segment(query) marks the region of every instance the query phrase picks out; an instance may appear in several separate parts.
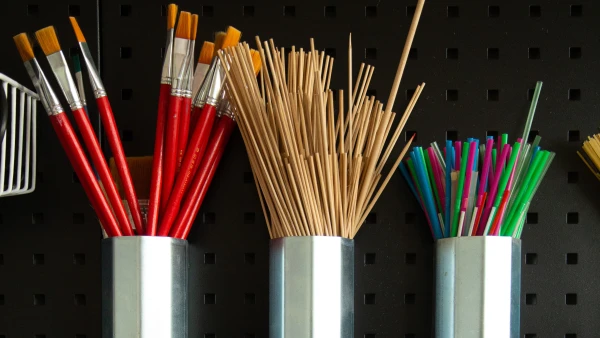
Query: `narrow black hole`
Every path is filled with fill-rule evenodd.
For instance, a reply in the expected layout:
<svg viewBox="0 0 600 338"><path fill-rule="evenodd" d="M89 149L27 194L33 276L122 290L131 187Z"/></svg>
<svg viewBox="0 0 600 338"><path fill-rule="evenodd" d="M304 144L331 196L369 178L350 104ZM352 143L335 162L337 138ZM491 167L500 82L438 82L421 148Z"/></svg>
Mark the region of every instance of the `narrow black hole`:
<svg viewBox="0 0 600 338"><path fill-rule="evenodd" d="M85 222L85 218L83 213L73 213L72 218L73 216L73 224L84 224Z"/></svg>
<svg viewBox="0 0 600 338"><path fill-rule="evenodd" d="M538 224L538 213L536 212L528 212L526 216L526 223L529 224Z"/></svg>
<svg viewBox="0 0 600 338"><path fill-rule="evenodd" d="M376 338L376 334L372 333L365 333L364 336L364 338Z"/></svg>
<svg viewBox="0 0 600 338"><path fill-rule="evenodd" d="M416 6L412 5L410 5L406 7L406 16L409 17L413 17L415 13L416 9Z"/></svg>
<svg viewBox="0 0 600 338"><path fill-rule="evenodd" d="M457 6L447 6L447 17L450 18L458 18L459 16L459 7Z"/></svg>
<svg viewBox="0 0 600 338"><path fill-rule="evenodd" d="M255 7L250 5L248 6L243 6L243 16L246 17L254 17L255 13Z"/></svg>
<svg viewBox="0 0 600 338"><path fill-rule="evenodd" d="M498 140L498 138L499 132L497 131L486 131L486 137L493 137L494 140Z"/></svg>
<svg viewBox="0 0 600 338"><path fill-rule="evenodd" d="M73 256L73 264L76 265L85 265L86 259L85 254L81 253L75 253Z"/></svg>
<svg viewBox="0 0 600 338"><path fill-rule="evenodd" d="M532 17L541 17L541 6L537 5L530 5L529 8L529 16Z"/></svg>
<svg viewBox="0 0 600 338"><path fill-rule="evenodd" d="M377 17L377 7L375 6L366 6L365 9L365 16L369 18L376 17Z"/></svg>
<svg viewBox="0 0 600 338"><path fill-rule="evenodd" d="M132 6L130 5L121 5L120 8L120 16L124 17L128 17L131 16L132 12Z"/></svg>
<svg viewBox="0 0 600 338"><path fill-rule="evenodd" d="M568 95L568 99L571 101L577 101L581 100L581 90L579 89L569 89Z"/></svg>
<svg viewBox="0 0 600 338"><path fill-rule="evenodd" d="M40 171L37 171L36 174L37 183L44 183L44 173Z"/></svg>
<svg viewBox="0 0 600 338"><path fill-rule="evenodd" d="M212 333L206 333L205 335L204 333L204 338L216 338L216 334Z"/></svg>
<svg viewBox="0 0 600 338"><path fill-rule="evenodd" d="M77 17L80 16L80 6L78 5L68 5L68 15L71 16Z"/></svg>
<svg viewBox="0 0 600 338"><path fill-rule="evenodd" d="M416 334L410 333L406 334L405 333L404 338L416 338Z"/></svg>
<svg viewBox="0 0 600 338"><path fill-rule="evenodd" d="M534 47L532 47L528 49L528 57L529 59L536 60L541 58L541 53L540 48Z"/></svg>
<svg viewBox="0 0 600 338"><path fill-rule="evenodd" d="M576 253L567 253L566 256L566 264L570 265L574 265L578 264L578 254Z"/></svg>
<svg viewBox="0 0 600 338"><path fill-rule="evenodd" d="M325 54L333 58L337 57L336 56L336 48L325 48Z"/></svg>
<svg viewBox="0 0 600 338"><path fill-rule="evenodd" d="M120 58L123 59L130 59L132 56L132 48L130 47L121 47L120 50Z"/></svg>
<svg viewBox="0 0 600 338"><path fill-rule="evenodd" d="M202 16L205 17L213 17L214 15L214 7L212 6L202 6Z"/></svg>
<svg viewBox="0 0 600 338"><path fill-rule="evenodd" d="M567 333L569 334L565 334L564 338L577 338L577 335L574 333Z"/></svg>
<svg viewBox="0 0 600 338"><path fill-rule="evenodd" d="M407 304L415 304L416 302L416 295L413 293L408 293L404 295L404 303Z"/></svg>
<svg viewBox="0 0 600 338"><path fill-rule="evenodd" d="M533 293L527 293L526 296L526 304L529 305L536 305L537 303L537 295Z"/></svg>
<svg viewBox="0 0 600 338"><path fill-rule="evenodd" d="M415 224L416 220L416 214L414 213L405 213L405 223L408 224Z"/></svg>
<svg viewBox="0 0 600 338"><path fill-rule="evenodd" d="M338 15L337 14L336 6L325 6L324 9L324 16L327 18L334 18Z"/></svg>
<svg viewBox="0 0 600 338"><path fill-rule="evenodd" d="M40 212L38 212L32 214L32 224L44 224L44 214Z"/></svg>
<svg viewBox="0 0 600 338"><path fill-rule="evenodd" d="M415 265L416 263L417 256L416 253L406 253L405 256L405 260L404 258L405 264L410 265Z"/></svg>
<svg viewBox="0 0 600 338"><path fill-rule="evenodd" d="M566 305L577 305L577 294L575 293L567 293L565 297L565 301Z"/></svg>
<svg viewBox="0 0 600 338"><path fill-rule="evenodd" d="M537 338L537 334L533 333L528 333L524 335L524 338Z"/></svg>
<svg viewBox="0 0 600 338"><path fill-rule="evenodd" d="M46 335L44 334L36 334L35 333L34 338L46 338Z"/></svg>
<svg viewBox="0 0 600 338"><path fill-rule="evenodd" d="M364 256L364 264L367 265L371 265L375 264L376 260L376 254L374 253L366 253Z"/></svg>
<svg viewBox="0 0 600 338"><path fill-rule="evenodd" d="M411 48L409 51L409 59L413 59L414 60L418 59L418 49L416 48Z"/></svg>
<svg viewBox="0 0 600 338"><path fill-rule="evenodd" d="M490 101L499 101L499 90L497 89L488 89L487 92L487 100Z"/></svg>
<svg viewBox="0 0 600 338"><path fill-rule="evenodd" d="M132 89L128 89L126 88L121 90L121 99L124 100L131 100L133 95L133 91Z"/></svg>
<svg viewBox="0 0 600 338"><path fill-rule="evenodd" d="M582 52L581 47L570 47L569 50L569 58L572 59L580 59L582 56Z"/></svg>
<svg viewBox="0 0 600 338"><path fill-rule="evenodd" d="M75 294L74 299L74 304L77 306L85 306L86 304L86 296L83 294Z"/></svg>
<svg viewBox="0 0 600 338"><path fill-rule="evenodd" d="M411 100L415 93L415 89L409 89L405 91L406 95L406 99L409 100Z"/></svg>
<svg viewBox="0 0 600 338"><path fill-rule="evenodd" d="M500 7L496 5L492 5L488 6L488 17L492 18L496 18L500 16Z"/></svg>
<svg viewBox="0 0 600 338"><path fill-rule="evenodd" d="M204 213L203 214L203 219L202 219L204 224L215 224L216 220L216 214L213 212L206 212Z"/></svg>
<svg viewBox="0 0 600 338"><path fill-rule="evenodd" d="M0 266L4 265L4 255L2 254L0 254Z"/></svg>
<svg viewBox="0 0 600 338"><path fill-rule="evenodd" d="M254 180L252 172L248 172L248 171L243 173L243 183L248 184L253 182Z"/></svg>
<svg viewBox="0 0 600 338"><path fill-rule="evenodd" d="M46 302L46 298L44 294L34 294L33 299L33 305L40 306L46 305L45 304Z"/></svg>
<svg viewBox="0 0 600 338"><path fill-rule="evenodd" d="M72 57L76 55L79 55L79 49L76 47L70 47L69 50L69 56Z"/></svg>
<svg viewBox="0 0 600 338"><path fill-rule="evenodd" d="M88 337L84 334L77 334L76 333L75 338L86 338Z"/></svg>
<svg viewBox="0 0 600 338"><path fill-rule="evenodd" d="M167 17L168 11L168 7L165 3L164 5L161 5L161 16L165 17L166 15Z"/></svg>
<svg viewBox="0 0 600 338"><path fill-rule="evenodd" d="M38 16L39 14L39 6L35 4L31 4L27 5L27 15L30 16Z"/></svg>
<svg viewBox="0 0 600 338"><path fill-rule="evenodd" d="M498 60L499 58L499 48L487 48L487 59L490 60Z"/></svg>
<svg viewBox="0 0 600 338"><path fill-rule="evenodd" d="M458 90L453 89L449 89L447 90L446 91L446 101L457 101L458 99Z"/></svg>
<svg viewBox="0 0 600 338"><path fill-rule="evenodd" d="M539 135L539 131L535 130L531 130L528 136L527 142L531 142L530 143L534 141L535 137Z"/></svg>
<svg viewBox="0 0 600 338"><path fill-rule="evenodd" d="M582 17L583 15L583 6L581 5L571 5L570 8L570 16L573 17Z"/></svg>
<svg viewBox="0 0 600 338"><path fill-rule="evenodd" d="M571 184L578 183L579 177L579 173L577 172L568 172L567 179L567 183Z"/></svg>
<svg viewBox="0 0 600 338"><path fill-rule="evenodd" d="M366 220L365 219L366 224L376 224L377 222L377 214L374 212L372 212L368 214Z"/></svg>
<svg viewBox="0 0 600 338"><path fill-rule="evenodd" d="M283 13L284 16L287 17L295 17L296 15L296 11L295 6L284 6Z"/></svg>
<svg viewBox="0 0 600 338"><path fill-rule="evenodd" d="M409 140L414 136L413 142L417 141L417 131L405 131L405 142Z"/></svg>
<svg viewBox="0 0 600 338"><path fill-rule="evenodd" d="M446 140L449 140L454 141L458 140L458 131L451 130L447 130L449 131L446 131Z"/></svg>
<svg viewBox="0 0 600 338"><path fill-rule="evenodd" d="M365 48L365 58L369 60L373 60L377 59L377 48Z"/></svg>
<svg viewBox="0 0 600 338"><path fill-rule="evenodd" d="M365 294L364 295L364 304L368 305L372 305L375 304L375 296L377 296L373 293L367 293Z"/></svg>
<svg viewBox="0 0 600 338"><path fill-rule="evenodd" d="M253 293L245 293L244 298L244 304L248 304L250 305L255 304L255 294Z"/></svg>
<svg viewBox="0 0 600 338"><path fill-rule="evenodd" d="M528 101L532 101L534 94L535 90L533 89L528 89L527 94L527 99Z"/></svg>
<svg viewBox="0 0 600 338"><path fill-rule="evenodd" d="M580 131L578 130L569 130L568 133L568 141L571 142L578 142L580 139Z"/></svg>
<svg viewBox="0 0 600 338"><path fill-rule="evenodd" d="M216 254L214 253L205 253L204 256L204 264L208 264L213 265L211 264L216 264Z"/></svg>
<svg viewBox="0 0 600 338"><path fill-rule="evenodd" d="M122 131L122 138L123 142L132 142L133 140L133 131L127 129Z"/></svg>
<svg viewBox="0 0 600 338"><path fill-rule="evenodd" d="M579 217L578 212L568 212L566 217L567 219L567 224L578 224L579 222Z"/></svg>
<svg viewBox="0 0 600 338"><path fill-rule="evenodd" d="M33 265L44 265L45 263L45 258L44 254L33 254Z"/></svg>
<svg viewBox="0 0 600 338"><path fill-rule="evenodd" d="M244 256L244 260L246 264L253 265L255 264L255 254L253 253L245 253Z"/></svg>
<svg viewBox="0 0 600 338"><path fill-rule="evenodd" d="M216 295L211 293L208 293L204 294L204 304L216 304Z"/></svg>
<svg viewBox="0 0 600 338"><path fill-rule="evenodd" d="M538 260L538 255L535 253L527 253L525 256L525 263L528 265L536 265Z"/></svg>
<svg viewBox="0 0 600 338"><path fill-rule="evenodd" d="M253 212L245 212L244 215L244 224L254 224L256 219L256 214Z"/></svg>
<svg viewBox="0 0 600 338"><path fill-rule="evenodd" d="M0 305L5 305L5 296L2 294L0 294Z"/></svg>
<svg viewBox="0 0 600 338"><path fill-rule="evenodd" d="M371 97L376 97L377 95L377 90L373 89L370 89L366 91L366 96Z"/></svg>
<svg viewBox="0 0 600 338"><path fill-rule="evenodd" d="M449 59L454 60L458 59L458 49L456 48L446 48L446 59Z"/></svg>

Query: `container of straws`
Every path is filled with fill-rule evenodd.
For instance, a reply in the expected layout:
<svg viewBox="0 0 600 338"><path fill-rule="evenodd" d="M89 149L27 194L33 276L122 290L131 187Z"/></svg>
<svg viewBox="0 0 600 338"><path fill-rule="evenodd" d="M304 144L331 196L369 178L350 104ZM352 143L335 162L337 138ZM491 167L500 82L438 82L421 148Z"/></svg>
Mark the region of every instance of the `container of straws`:
<svg viewBox="0 0 600 338"><path fill-rule="evenodd" d="M414 147L409 156L399 167L408 185L424 211L436 248L436 282L435 337L439 338L502 337L519 338L521 255L521 236L528 208L554 157L554 153L540 148L541 136L536 136L532 143L526 143L542 84L538 82L523 134L512 146L508 142L508 134L503 134L498 141L489 135L482 144L478 139L470 138L465 142L447 140L443 149L433 142L429 148Z"/></svg>

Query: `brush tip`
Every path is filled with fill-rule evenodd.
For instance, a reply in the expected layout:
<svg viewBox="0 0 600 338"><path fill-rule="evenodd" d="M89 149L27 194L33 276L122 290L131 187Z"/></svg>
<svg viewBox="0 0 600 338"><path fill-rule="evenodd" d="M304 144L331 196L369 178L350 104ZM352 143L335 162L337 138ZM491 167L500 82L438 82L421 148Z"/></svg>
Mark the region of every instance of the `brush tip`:
<svg viewBox="0 0 600 338"><path fill-rule="evenodd" d="M262 64L260 54L257 50L251 49L251 55L253 67L255 75L259 75L258 74L260 71Z"/></svg>
<svg viewBox="0 0 600 338"><path fill-rule="evenodd" d="M240 40L241 36L241 31L240 31L232 26L228 26L227 30L223 44L221 48L223 49L237 45Z"/></svg>
<svg viewBox="0 0 600 338"><path fill-rule="evenodd" d="M57 38L55 30L53 26L49 26L40 30L36 31L36 37L39 44L45 55L50 55L59 51L60 51L60 45Z"/></svg>
<svg viewBox="0 0 600 338"><path fill-rule="evenodd" d="M199 58L198 63L206 64L210 64L214 53L214 47L215 47L214 43L206 41L204 41L201 49Z"/></svg>
<svg viewBox="0 0 600 338"><path fill-rule="evenodd" d="M86 40L83 34L75 17L69 17L70 21L76 36L77 40L77 41L81 43L86 42Z"/></svg>
<svg viewBox="0 0 600 338"><path fill-rule="evenodd" d="M28 37L26 33L21 33L13 37L15 43L18 51L23 61L26 62L35 58L32 46Z"/></svg>
<svg viewBox="0 0 600 338"><path fill-rule="evenodd" d="M175 27L178 9L178 6L175 4L170 4L168 5L167 14L167 21L168 19L167 26L167 30L171 30Z"/></svg>
<svg viewBox="0 0 600 338"><path fill-rule="evenodd" d="M197 31L198 25L198 21L199 17L198 14L193 14L191 18L191 33L190 31L191 40L194 41L196 40Z"/></svg>
<svg viewBox="0 0 600 338"><path fill-rule="evenodd" d="M190 37L191 25L191 15L189 12L183 11L180 14L179 21L177 25L176 33L176 37L189 40L191 36Z"/></svg>

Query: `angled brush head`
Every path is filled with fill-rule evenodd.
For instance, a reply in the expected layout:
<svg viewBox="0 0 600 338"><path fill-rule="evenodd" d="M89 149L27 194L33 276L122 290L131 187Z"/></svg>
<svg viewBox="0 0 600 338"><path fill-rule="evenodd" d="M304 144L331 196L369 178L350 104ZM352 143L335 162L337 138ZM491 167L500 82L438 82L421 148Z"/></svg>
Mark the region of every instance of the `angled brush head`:
<svg viewBox="0 0 600 338"><path fill-rule="evenodd" d="M175 34L177 38L180 38L189 40L191 36L190 37L191 25L191 16L190 12L182 11L179 17L179 21L177 25L176 33Z"/></svg>
<svg viewBox="0 0 600 338"><path fill-rule="evenodd" d="M31 43L26 33L21 33L13 37L15 43L19 53L24 63L25 62L30 61L35 57Z"/></svg>
<svg viewBox="0 0 600 338"><path fill-rule="evenodd" d="M214 53L214 49L215 47L214 43L206 41L205 40L201 49L199 58L198 63L206 64L210 64Z"/></svg>
<svg viewBox="0 0 600 338"><path fill-rule="evenodd" d="M86 40L81 30L75 17L69 17L70 21L75 33L77 40L77 41L81 43L86 42Z"/></svg>
<svg viewBox="0 0 600 338"><path fill-rule="evenodd" d="M262 65L261 60L260 54L257 50L251 49L251 54L253 66L255 74L256 76L259 73Z"/></svg>
<svg viewBox="0 0 600 338"><path fill-rule="evenodd" d="M55 30L53 26L49 26L40 30L36 31L36 37L39 44L43 51L46 56L53 54L60 51L60 45L57 38Z"/></svg>
<svg viewBox="0 0 600 338"><path fill-rule="evenodd" d="M179 7L175 4L170 4L168 5L167 16L167 30L170 30L174 28L176 23L178 8Z"/></svg>
<svg viewBox="0 0 600 338"><path fill-rule="evenodd" d="M214 46L213 51L213 57L216 56L218 51L222 48L226 35L226 33L222 31L220 31L216 33L215 34Z"/></svg>
<svg viewBox="0 0 600 338"><path fill-rule="evenodd" d="M223 49L237 45L239 43L241 36L241 31L238 30L232 26L229 26L227 29L226 35L222 46L220 47Z"/></svg>
<svg viewBox="0 0 600 338"><path fill-rule="evenodd" d="M190 37L193 42L194 40L195 42L197 33L198 25L198 21L199 17L198 14L193 14L191 17L191 26Z"/></svg>

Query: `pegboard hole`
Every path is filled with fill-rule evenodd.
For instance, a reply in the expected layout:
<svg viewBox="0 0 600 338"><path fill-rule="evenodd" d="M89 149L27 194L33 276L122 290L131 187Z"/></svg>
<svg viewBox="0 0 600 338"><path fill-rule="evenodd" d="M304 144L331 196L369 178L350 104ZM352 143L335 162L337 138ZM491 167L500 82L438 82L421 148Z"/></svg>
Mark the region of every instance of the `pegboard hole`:
<svg viewBox="0 0 600 338"><path fill-rule="evenodd" d="M458 131L453 130L450 130L446 131L446 140L449 140L454 141L458 140Z"/></svg>
<svg viewBox="0 0 600 338"><path fill-rule="evenodd" d="M27 15L30 16L38 16L39 14L39 6L35 4L31 4L27 5Z"/></svg>
<svg viewBox="0 0 600 338"><path fill-rule="evenodd" d="M123 59L130 59L132 56L132 48L130 47L121 47L120 50L120 58Z"/></svg>
<svg viewBox="0 0 600 338"><path fill-rule="evenodd" d="M44 224L44 214L40 212L38 212L32 214L32 224Z"/></svg>
<svg viewBox="0 0 600 338"><path fill-rule="evenodd" d="M83 213L73 213L72 217L73 219L73 224L84 224L85 222L85 218Z"/></svg>
<svg viewBox="0 0 600 338"><path fill-rule="evenodd" d="M3 214L0 214L0 225L4 224Z"/></svg>
<svg viewBox="0 0 600 338"><path fill-rule="evenodd" d="M456 48L446 48L446 59L450 59L453 60L458 59L458 49Z"/></svg>
<svg viewBox="0 0 600 338"><path fill-rule="evenodd" d="M404 258L405 264L410 265L415 265L416 263L417 256L416 253L406 253Z"/></svg>
<svg viewBox="0 0 600 338"><path fill-rule="evenodd" d="M131 16L132 12L132 6L130 5L120 5L120 16L123 17L127 17Z"/></svg>
<svg viewBox="0 0 600 338"><path fill-rule="evenodd" d="M412 293L408 293L404 295L404 304L415 304L416 302L416 294Z"/></svg>
<svg viewBox="0 0 600 338"><path fill-rule="evenodd" d="M77 334L76 333L75 338L86 338L88 337L84 334Z"/></svg>
<svg viewBox="0 0 600 338"><path fill-rule="evenodd" d="M163 59L165 54L165 50L166 51L165 47L161 47L160 52L160 58Z"/></svg>
<svg viewBox="0 0 600 338"><path fill-rule="evenodd" d="M413 142L417 141L417 131L406 131L405 134L405 142L409 141L409 140L414 136Z"/></svg>
<svg viewBox="0 0 600 338"><path fill-rule="evenodd" d="M46 335L44 334L36 334L35 333L34 338L46 338Z"/></svg>
<svg viewBox="0 0 600 338"><path fill-rule="evenodd" d="M2 294L0 294L0 305L5 305L5 296Z"/></svg>
<svg viewBox="0 0 600 338"><path fill-rule="evenodd" d="M68 5L68 15L71 16L76 17L80 16L80 6L78 5Z"/></svg>
<svg viewBox="0 0 600 338"><path fill-rule="evenodd" d="M418 49L416 48L412 48L409 50L409 54L408 58L414 60L418 59Z"/></svg>
<svg viewBox="0 0 600 338"><path fill-rule="evenodd" d="M581 99L581 90L579 89L569 89L568 94L568 99L571 101L580 101Z"/></svg>
<svg viewBox="0 0 600 338"><path fill-rule="evenodd" d="M244 214L244 224L254 224L255 222L256 216L254 212L247 212L245 213Z"/></svg>
<svg viewBox="0 0 600 338"><path fill-rule="evenodd" d="M413 17L415 13L416 9L416 6L414 5L410 5L406 7L406 16L409 17Z"/></svg>
<svg viewBox="0 0 600 338"><path fill-rule="evenodd" d="M377 224L377 214L374 212L372 212L368 214L365 221L367 225L368 224Z"/></svg>
<svg viewBox="0 0 600 338"><path fill-rule="evenodd" d="M376 60L377 58L377 48L365 48L365 59L370 60Z"/></svg>
<svg viewBox="0 0 600 338"><path fill-rule="evenodd" d="M202 222L205 224L215 224L216 220L216 214L213 212L204 212L202 216Z"/></svg>
<svg viewBox="0 0 600 338"><path fill-rule="evenodd" d="M458 90L453 89L449 89L447 90L446 91L446 101L457 101L458 99Z"/></svg>
<svg viewBox="0 0 600 338"><path fill-rule="evenodd" d="M371 18L376 17L377 17L377 6L365 6L365 17Z"/></svg>
<svg viewBox="0 0 600 338"><path fill-rule="evenodd" d="M538 255L535 253L527 253L525 256L525 263L528 265L537 265L538 259Z"/></svg>
<svg viewBox="0 0 600 338"><path fill-rule="evenodd" d="M529 16L534 18L541 17L542 13L541 10L541 6L537 5L530 5L529 8Z"/></svg>
<svg viewBox="0 0 600 338"><path fill-rule="evenodd" d="M213 17L214 15L214 7L212 6L202 6L202 16L205 17Z"/></svg>
<svg viewBox="0 0 600 338"><path fill-rule="evenodd" d="M244 256L244 261L246 264L253 265L255 264L255 254L253 253L245 253Z"/></svg>
<svg viewBox="0 0 600 338"><path fill-rule="evenodd" d="M486 137L493 137L494 140L498 140L498 138L499 132L497 131L486 131Z"/></svg>
<svg viewBox="0 0 600 338"><path fill-rule="evenodd" d="M529 133L527 140L527 142L531 143L532 142L534 141L535 137L539 135L539 131L537 130L531 130Z"/></svg>
<svg viewBox="0 0 600 338"><path fill-rule="evenodd" d="M121 92L121 99L124 100L131 100L133 95L133 90L131 89L122 89Z"/></svg>
<svg viewBox="0 0 600 338"><path fill-rule="evenodd" d="M409 89L405 91L406 97L407 100L411 100L413 97L416 91L415 89Z"/></svg>
<svg viewBox="0 0 600 338"><path fill-rule="evenodd" d="M78 47L70 47L69 50L69 57L72 57L76 55L79 55L79 51Z"/></svg>
<svg viewBox="0 0 600 338"><path fill-rule="evenodd" d="M499 101L499 90L497 89L488 89L487 92L487 101Z"/></svg>
<svg viewBox="0 0 600 338"><path fill-rule="evenodd" d="M376 97L377 95L377 90L374 89L370 89L366 91L366 96L369 97Z"/></svg>
<svg viewBox="0 0 600 338"><path fill-rule="evenodd" d="M492 18L496 18L500 16L500 7L496 5L492 5L488 6L488 17Z"/></svg>
<svg viewBox="0 0 600 338"><path fill-rule="evenodd" d="M578 224L579 222L579 217L578 212L568 212L566 216L567 222L567 224Z"/></svg>
<svg viewBox="0 0 600 338"><path fill-rule="evenodd" d="M531 47L529 48L528 49L528 58L532 60L536 60L541 58L541 52L540 48L536 47Z"/></svg>
<svg viewBox="0 0 600 338"><path fill-rule="evenodd" d="M248 184L253 183L254 180L252 172L247 171L243 173L243 182L244 184Z"/></svg>
<svg viewBox="0 0 600 338"><path fill-rule="evenodd" d="M575 293L567 293L565 296L565 301L566 305L577 305L577 294Z"/></svg>
<svg viewBox="0 0 600 338"><path fill-rule="evenodd" d="M331 57L331 58L335 58L336 56L336 48L325 48L324 50L325 54ZM336 96L334 94L334 100ZM291 51L291 47L289 50Z"/></svg>
<svg viewBox="0 0 600 338"><path fill-rule="evenodd" d="M490 60L498 60L499 58L499 48L487 48L487 59Z"/></svg>
<svg viewBox="0 0 600 338"><path fill-rule="evenodd" d="M45 305L46 301L46 298L44 294L34 294L33 299L33 305L37 306L41 306Z"/></svg>
<svg viewBox="0 0 600 338"><path fill-rule="evenodd" d="M528 212L526 216L526 223L529 224L538 224L538 213L536 212Z"/></svg>
<svg viewBox="0 0 600 338"><path fill-rule="evenodd" d="M577 172L568 172L567 177L567 183L572 184L578 183L579 177L579 173Z"/></svg>
<svg viewBox="0 0 600 338"><path fill-rule="evenodd" d="M571 142L578 142L580 139L580 131L578 130L569 130L568 133L568 141Z"/></svg>
<svg viewBox="0 0 600 338"><path fill-rule="evenodd" d="M374 305L376 300L376 295L373 293L368 293L364 294L364 304L367 305Z"/></svg>
<svg viewBox="0 0 600 338"><path fill-rule="evenodd" d="M404 337L405 338L416 338L416 335L411 333L407 333L409 334L405 334Z"/></svg>
<svg viewBox="0 0 600 338"><path fill-rule="evenodd" d="M459 7L457 6L447 6L447 17L450 18L458 18L459 16Z"/></svg>
<svg viewBox="0 0 600 338"><path fill-rule="evenodd" d="M566 264L569 265L577 265L578 263L578 254L576 253L567 253L566 256Z"/></svg>
<svg viewBox="0 0 600 338"><path fill-rule="evenodd" d="M204 333L204 338L216 338L216 334L212 333L206 333L205 335Z"/></svg>
<svg viewBox="0 0 600 338"><path fill-rule="evenodd" d="M85 265L86 259L85 254L81 253L75 253L73 256L73 264L76 265Z"/></svg>
<svg viewBox="0 0 600 338"><path fill-rule="evenodd" d="M572 59L580 59L582 56L582 52L581 47L570 47L569 50L569 58Z"/></svg>
<svg viewBox="0 0 600 338"><path fill-rule="evenodd" d="M77 306L85 306L86 304L86 296L83 294L75 294L74 299L74 304Z"/></svg>
<svg viewBox="0 0 600 338"><path fill-rule="evenodd" d="M527 293L526 296L526 304L529 305L536 305L537 303L537 295L533 293Z"/></svg>
<svg viewBox="0 0 600 338"><path fill-rule="evenodd" d="M164 4L165 5L161 5L161 16L163 16L163 17L167 16L168 12L168 5Z"/></svg>
<svg viewBox="0 0 600 338"><path fill-rule="evenodd" d="M336 6L325 6L324 9L324 16L327 18L334 18L338 15L337 14Z"/></svg>
<svg viewBox="0 0 600 338"><path fill-rule="evenodd" d="M243 16L246 17L254 17L255 13L255 7L250 5L245 5L247 6L243 6Z"/></svg>
<svg viewBox="0 0 600 338"><path fill-rule="evenodd" d="M245 333L244 336L244 338L255 338L255 334L249 333Z"/></svg>
<svg viewBox="0 0 600 338"><path fill-rule="evenodd" d="M37 183L41 183L40 184L44 183L44 176L43 172L39 171L36 172Z"/></svg>
<svg viewBox="0 0 600 338"><path fill-rule="evenodd" d="M0 266L3 266L4 264L4 255L2 254L0 254Z"/></svg>
<svg viewBox="0 0 600 338"><path fill-rule="evenodd" d="M577 338L577 335L573 333L568 333L570 334L565 334L564 338Z"/></svg>
<svg viewBox="0 0 600 338"><path fill-rule="evenodd" d="M204 304L213 305L211 304L216 304L216 295L211 293L208 293L204 294Z"/></svg>
<svg viewBox="0 0 600 338"><path fill-rule="evenodd" d="M366 253L364 256L364 264L367 265L374 265L376 262L376 254L374 253Z"/></svg>
<svg viewBox="0 0 600 338"><path fill-rule="evenodd" d="M529 334L525 334L524 337L525 338L537 338L537 334L531 333L527 333Z"/></svg>
<svg viewBox="0 0 600 338"><path fill-rule="evenodd" d="M376 338L376 334L370 333L366 333L365 335L364 333L364 338Z"/></svg>
<svg viewBox="0 0 600 338"><path fill-rule="evenodd" d="M216 264L216 254L214 253L205 253L204 256L204 264Z"/></svg>
<svg viewBox="0 0 600 338"><path fill-rule="evenodd" d="M244 304L251 305L255 304L255 294L253 293L245 293L244 298Z"/></svg>
<svg viewBox="0 0 600 338"><path fill-rule="evenodd" d="M573 17L582 17L583 15L583 6L581 5L571 5L570 8L570 16Z"/></svg>
<svg viewBox="0 0 600 338"><path fill-rule="evenodd" d="M533 98L535 91L534 89L528 89L527 94L527 100L532 102Z"/></svg>
<svg viewBox="0 0 600 338"><path fill-rule="evenodd" d="M128 129L124 129L126 130L122 130L121 135L122 141L125 142L132 142L134 138L133 135L133 131Z"/></svg>
<svg viewBox="0 0 600 338"><path fill-rule="evenodd" d="M283 11L283 16L286 17L295 17L296 15L296 11L295 6L284 6Z"/></svg>
<svg viewBox="0 0 600 338"><path fill-rule="evenodd" d="M415 213L405 213L405 223L408 224L415 224L416 218L416 217Z"/></svg>
<svg viewBox="0 0 600 338"><path fill-rule="evenodd" d="M45 258L44 254L39 254L33 254L33 265L44 265L45 261Z"/></svg>
<svg viewBox="0 0 600 338"><path fill-rule="evenodd" d="M72 183L76 183L80 184L80 181L76 173L77 172L72 172Z"/></svg>

